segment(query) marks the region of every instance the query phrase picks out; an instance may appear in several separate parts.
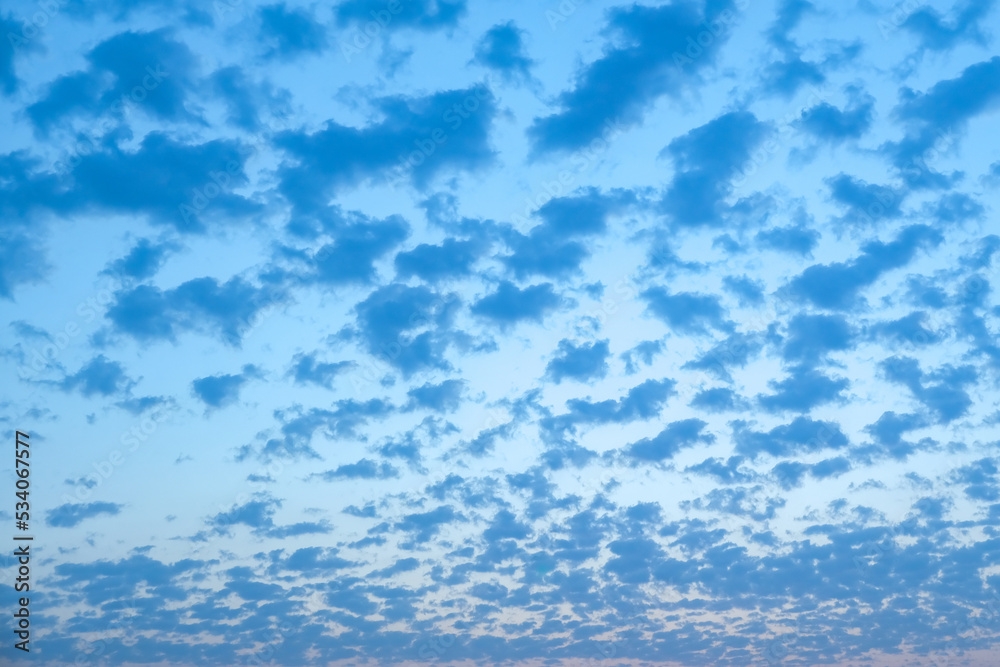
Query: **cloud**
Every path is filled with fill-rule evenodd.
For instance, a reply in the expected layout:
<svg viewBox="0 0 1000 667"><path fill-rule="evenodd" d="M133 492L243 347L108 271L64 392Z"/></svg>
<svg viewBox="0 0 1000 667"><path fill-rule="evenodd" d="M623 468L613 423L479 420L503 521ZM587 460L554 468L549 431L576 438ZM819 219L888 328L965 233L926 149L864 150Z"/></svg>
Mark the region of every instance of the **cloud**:
<svg viewBox="0 0 1000 667"><path fill-rule="evenodd" d="M76 373L65 377L58 385L64 391L78 391L84 396L89 398L95 396L104 397L129 393L136 383L126 374L124 366L118 362L110 360L103 355L98 355L93 358Z"/></svg>
<svg viewBox="0 0 1000 667"><path fill-rule="evenodd" d="M88 69L59 77L50 84L46 95L25 109L37 131L44 136L55 126L76 115L94 118L108 113L117 118L121 116L125 107L136 109L161 121L198 121L199 117L188 110L188 92L195 82L196 57L185 44L174 39L170 30L161 29L150 32L125 31L101 42L87 54Z"/></svg>
<svg viewBox="0 0 1000 667"><path fill-rule="evenodd" d="M858 94L843 111L825 101L803 111L800 118L794 122L796 127L821 141L833 144L838 144L849 139L857 139L867 133L873 122L875 99L865 94Z"/></svg>
<svg viewBox="0 0 1000 667"><path fill-rule="evenodd" d="M180 245L173 241L154 242L146 237L134 245L126 256L109 263L105 271L108 275L117 276L139 281L144 281L154 276L164 264L168 256L180 249Z"/></svg>
<svg viewBox="0 0 1000 667"><path fill-rule="evenodd" d="M504 80L512 82L523 82L531 79L531 69L535 63L525 52L524 41L525 32L518 28L514 20L492 26L477 43L473 62L499 73Z"/></svg>
<svg viewBox="0 0 1000 667"><path fill-rule="evenodd" d="M343 125L329 119L322 129L311 133L304 130L279 132L274 140L275 145L284 151L288 158L278 169L279 189L300 214L307 216L321 215L332 197L337 193L365 182L383 182L394 175L409 178L415 187L423 189L440 172L475 171L491 163L495 153L489 145L489 135L496 109L495 99L487 87L475 86L470 88L442 91L423 97L395 97L376 99L371 103L382 119L361 128Z"/></svg>
<svg viewBox="0 0 1000 667"><path fill-rule="evenodd" d="M230 345L239 346L244 336L259 320L266 309L282 302L285 297L277 290L267 287L256 287L238 276L220 284L215 278L205 277L189 280L175 288L163 290L147 284L118 290L106 314L115 332L127 335L141 342L149 342L158 340L175 341L181 332L190 331L213 333Z"/></svg>
<svg viewBox="0 0 1000 667"><path fill-rule="evenodd" d="M48 266L44 259L43 250L37 239L26 235L18 231L0 228L0 298L12 300L16 289L24 285L36 284L42 281L48 272Z"/></svg>
<svg viewBox="0 0 1000 667"><path fill-rule="evenodd" d="M582 69L576 76L573 87L561 93L557 100L559 111L536 119L528 131L534 155L579 149L601 136L611 124L636 125L657 99L664 96L677 96L688 86L698 81L698 73L712 64L719 48L727 40L729 23L735 19L733 1L699 3L686 1L655 7L636 5L609 10L605 33L609 40L602 56ZM689 39L706 39L708 45L691 50Z"/></svg>
<svg viewBox="0 0 1000 667"><path fill-rule="evenodd" d="M691 447L701 444L712 444L715 440L715 436L709 433L701 433L708 424L700 419L688 419L672 422L657 435L652 438L646 438L630 444L622 451L626 456L636 461L647 462L660 462L671 458L684 448Z"/></svg>
<svg viewBox="0 0 1000 667"><path fill-rule="evenodd" d="M415 276L428 283L435 283L445 280L467 277L473 275L473 266L489 248L489 243L479 239L457 239L449 237L440 244L421 244L409 250L397 254L394 261L395 268L400 279L405 279Z"/></svg>
<svg viewBox="0 0 1000 667"><path fill-rule="evenodd" d="M72 528L84 521L104 514L113 516L118 515L124 506L119 504L104 502L92 502L94 503L76 504L71 503L60 505L47 512L46 525L59 528Z"/></svg>
<svg viewBox="0 0 1000 667"><path fill-rule="evenodd" d="M903 356L893 356L880 363L879 367L889 381L906 386L917 400L934 413L940 423L948 423L966 414L973 401L964 389L965 385L974 384L978 378L978 374L973 366L968 365L957 367L947 364L932 373L925 373L916 359Z"/></svg>
<svg viewBox="0 0 1000 667"><path fill-rule="evenodd" d="M761 393L757 397L758 404L768 412L777 413L788 411L807 413L817 406L836 401L846 400L842 393L849 385L849 381L843 378L833 379L816 370L801 365L792 369L788 377L781 381L770 380L767 385L776 393L766 395Z"/></svg>
<svg viewBox="0 0 1000 667"><path fill-rule="evenodd" d="M703 370L724 381L732 382L731 369L744 367L758 354L763 350L764 342L759 335L754 334L734 333L714 346L696 359L685 363L681 368L695 370Z"/></svg>
<svg viewBox="0 0 1000 667"><path fill-rule="evenodd" d="M723 278L723 287L737 298L741 307L754 306L764 303L764 294L763 283L759 281L755 281L744 275L742 276L727 276Z"/></svg>
<svg viewBox="0 0 1000 667"><path fill-rule="evenodd" d="M627 374L635 374L639 369L636 363L636 358L647 366L652 364L654 356L663 351L663 342L659 340L653 341L644 341L633 348L624 352L619 355L622 360L625 361Z"/></svg>
<svg viewBox="0 0 1000 667"><path fill-rule="evenodd" d="M542 322L546 315L566 304L564 299L556 294L551 283L544 283L531 285L523 289L519 288L510 281L501 281L495 291L481 298L472 305L471 312L498 325L502 330L524 321Z"/></svg>
<svg viewBox="0 0 1000 667"><path fill-rule="evenodd" d="M980 45L987 44L987 36L982 30L981 24L983 20L995 6L994 0L968 0L964 2L957 2L954 7L952 20L946 21L935 8L927 6L922 6L913 11L901 24L902 28L918 36L922 48L933 51L949 51L964 42Z"/></svg>
<svg viewBox="0 0 1000 667"><path fill-rule="evenodd" d="M459 20L467 13L466 0L411 0L395 2L382 0L346 0L337 6L335 13L338 24L342 27L353 25L363 26L374 19L382 21L387 29L394 30L407 28L424 31L431 31L455 27Z"/></svg>
<svg viewBox="0 0 1000 667"><path fill-rule="evenodd" d="M788 332L781 355L785 361L791 363L799 363L809 366L815 365L825 360L828 353L852 349L856 338L853 328L842 315L810 315L798 314L788 323Z"/></svg>
<svg viewBox="0 0 1000 667"><path fill-rule="evenodd" d="M454 522L463 520L462 516L454 511L450 506L442 505L428 512L405 514L401 520L394 524L394 529L410 533L414 543L427 543L441 531L442 527Z"/></svg>
<svg viewBox="0 0 1000 667"><path fill-rule="evenodd" d="M295 355L292 367L288 372L296 384L303 385L314 384L332 390L334 379L357 365L353 362L345 361L330 363L321 362L317 360L318 352L307 354L300 353Z"/></svg>
<svg viewBox="0 0 1000 667"><path fill-rule="evenodd" d="M942 235L937 231L925 225L911 225L902 229L895 240L887 243L873 241L862 246L862 253L852 260L823 265L817 264L809 267L786 285L783 290L793 298L810 302L817 307L835 310L847 310L857 306L861 291L872 284L888 271L905 266L915 257L918 250L925 247L936 247L942 240Z"/></svg>
<svg viewBox="0 0 1000 667"><path fill-rule="evenodd" d="M684 292L672 294L662 287L653 287L642 292L640 296L646 301L648 311L669 325L674 331L684 334L707 334L710 328L726 331L732 330L732 322L726 320L724 310L716 296Z"/></svg>
<svg viewBox="0 0 1000 667"><path fill-rule="evenodd" d="M232 65L215 70L209 79L212 91L224 104L227 112L226 119L229 124L249 132L256 132L285 121L289 113L289 93L285 90L276 89L267 81L256 82L250 79L245 68L236 65Z"/></svg>
<svg viewBox="0 0 1000 667"><path fill-rule="evenodd" d="M722 412L743 410L750 406L747 402L730 389L726 388L714 388L701 391L694 397L689 405L694 408L711 412Z"/></svg>
<svg viewBox="0 0 1000 667"><path fill-rule="evenodd" d="M603 378L607 374L609 367L607 361L610 356L609 341L605 340L598 341L588 344L577 345L567 339L562 339L558 345L557 356L550 360L546 367L546 376L557 384L568 378L578 381L586 381Z"/></svg>
<svg viewBox="0 0 1000 667"><path fill-rule="evenodd" d="M808 257L820 239L821 235L818 231L803 225L785 227L776 227L758 232L754 238L758 245L762 248Z"/></svg>
<svg viewBox="0 0 1000 667"><path fill-rule="evenodd" d="M969 120L993 107L1000 95L1000 55L966 67L958 77L937 82L926 93L919 93L907 88L903 88L901 101L894 111L895 116L907 124L906 136L899 142L888 141L881 146L881 150L892 162L911 188L947 188L959 175L946 176L934 171L925 159L930 151L943 139L956 134L964 129Z"/></svg>
<svg viewBox="0 0 1000 667"><path fill-rule="evenodd" d="M427 409L441 413L453 412L457 410L461 402L461 395L467 384L464 380L450 379L437 384L427 383L409 390L407 394L409 401L404 410L414 410L420 408Z"/></svg>
<svg viewBox="0 0 1000 667"><path fill-rule="evenodd" d="M732 182L749 162L753 151L768 135L770 128L748 111L738 111L725 114L672 140L660 154L671 158L676 168L675 176L664 195L662 208L672 219L677 227L718 226L723 224L724 200L732 191Z"/></svg>
<svg viewBox="0 0 1000 667"><path fill-rule="evenodd" d="M774 456L793 456L820 451L824 449L842 449L850 443L837 423L813 420L807 417L798 417L789 424L778 426L767 432L752 431L744 421L733 422L733 437L736 444L735 451L752 459L764 453Z"/></svg>
<svg viewBox="0 0 1000 667"><path fill-rule="evenodd" d="M355 463L339 465L336 469L327 471L323 473L315 473L314 476L320 476L326 481L333 481L339 479L388 479L398 477L400 472L392 465L384 462L380 464L368 458L364 458Z"/></svg>
<svg viewBox="0 0 1000 667"><path fill-rule="evenodd" d="M297 278L304 283L316 283L332 286L351 284L370 284L376 281L377 275L375 262L386 256L409 235L410 227L404 219L396 214L380 221L361 215L352 215L349 222L338 224L330 233L332 240L319 246L319 239L311 239L312 253L287 248L286 253L294 260L300 260L306 267L304 272L297 274Z"/></svg>
<svg viewBox="0 0 1000 667"><path fill-rule="evenodd" d="M458 301L456 295L441 295L425 287L410 287L397 282L377 289L355 307L359 330L366 347L371 354L401 371L406 378L421 370L449 370L452 366L444 357L446 350L457 339L449 330Z"/></svg>
<svg viewBox="0 0 1000 667"><path fill-rule="evenodd" d="M192 382L192 388L195 395L209 408L221 408L238 402L240 390L252 379L258 379L262 377L260 370L252 364L246 364L240 374L215 375L196 379Z"/></svg>
<svg viewBox="0 0 1000 667"><path fill-rule="evenodd" d="M585 239L605 233L609 216L622 211L635 201L635 196L629 192L616 190L604 195L594 188L589 188L581 193L552 199L537 210L536 215L544 221L525 234L512 230L505 233L505 241L512 253L499 258L519 280L525 280L537 275L554 279L567 278L581 272L581 265L591 254Z"/></svg>
<svg viewBox="0 0 1000 667"><path fill-rule="evenodd" d="M292 60L301 55L321 53L328 46L325 28L317 22L310 12L301 8L289 9L285 2L257 7L258 17L260 24L257 36L258 44L266 47L263 54L266 59Z"/></svg>
<svg viewBox="0 0 1000 667"><path fill-rule="evenodd" d="M202 233L211 220L241 218L262 210L260 205L232 191L249 183L244 170L247 155L240 144L230 140L216 139L200 144L180 143L159 132L152 132L144 137L135 151L124 151L113 145L80 157L72 172L72 188L66 196L67 203L77 210L94 209L119 213L145 215L153 224L165 225L186 233Z"/></svg>

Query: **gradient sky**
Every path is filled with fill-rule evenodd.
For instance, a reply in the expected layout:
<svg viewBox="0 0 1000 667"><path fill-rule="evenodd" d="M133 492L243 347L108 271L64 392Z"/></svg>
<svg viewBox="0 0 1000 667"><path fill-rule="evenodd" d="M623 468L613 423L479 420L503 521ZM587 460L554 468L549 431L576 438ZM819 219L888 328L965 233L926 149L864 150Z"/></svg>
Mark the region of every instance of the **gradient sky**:
<svg viewBox="0 0 1000 667"><path fill-rule="evenodd" d="M4 3L0 44L0 418L10 446L15 428L32 437L32 654L15 651L6 622L0 663L22 665L522 665L994 665L1000 636L1000 317L997 206L1000 201L1000 11L993 0L921 3L716 0L670 2L383 0L300 3L55 0ZM0 456L0 539L15 534L12 456ZM3 547L2 612L14 607L12 548Z"/></svg>

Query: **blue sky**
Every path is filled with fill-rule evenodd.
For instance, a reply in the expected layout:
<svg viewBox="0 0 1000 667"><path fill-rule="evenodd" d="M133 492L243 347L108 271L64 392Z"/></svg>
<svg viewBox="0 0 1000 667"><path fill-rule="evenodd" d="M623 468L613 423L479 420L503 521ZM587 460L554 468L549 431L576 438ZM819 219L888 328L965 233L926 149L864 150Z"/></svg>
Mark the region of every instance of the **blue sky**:
<svg viewBox="0 0 1000 667"><path fill-rule="evenodd" d="M854 665L993 665L1000 628L1000 355L997 287L1000 76L997 3L722 0L658 3L345 0L334 4L59 0L8 3L0 13L0 365L6 378L0 422L32 434L33 653L1 649L12 664L197 665L477 664ZM14 604L12 560L3 557L3 605ZM13 499L0 508L0 519L13 534Z"/></svg>

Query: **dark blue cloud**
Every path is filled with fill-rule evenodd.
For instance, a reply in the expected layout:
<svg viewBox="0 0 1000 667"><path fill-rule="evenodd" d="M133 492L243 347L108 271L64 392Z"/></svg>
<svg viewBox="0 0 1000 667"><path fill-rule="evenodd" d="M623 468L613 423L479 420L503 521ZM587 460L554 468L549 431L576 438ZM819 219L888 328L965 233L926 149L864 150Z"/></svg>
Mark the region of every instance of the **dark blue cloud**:
<svg viewBox="0 0 1000 667"><path fill-rule="evenodd" d="M507 81L527 81L531 76L530 71L535 62L526 54L524 43L524 32L512 21L494 26L484 34L476 46L474 62L497 72Z"/></svg>
<svg viewBox="0 0 1000 667"><path fill-rule="evenodd" d="M763 283L759 281L755 281L749 278L745 274L741 276L727 276L723 278L723 288L738 298L740 306L744 307L761 305L764 301Z"/></svg>
<svg viewBox="0 0 1000 667"><path fill-rule="evenodd" d="M494 153L489 144L489 135L496 107L492 93L482 85L464 89L442 91L420 98L395 97L378 99L371 102L382 119L360 128L344 125L329 119L322 129L311 133L305 130L280 132L274 142L290 158L279 167L280 191L303 215L322 215L334 194L367 181L383 182L396 177L409 178L416 187L423 188L441 171L473 171L492 163Z"/></svg>
<svg viewBox="0 0 1000 667"><path fill-rule="evenodd" d="M625 361L627 374L635 374L639 369L636 363L637 359L647 366L652 365L654 356L663 351L663 342L659 340L653 341L644 341L633 348L621 354L620 358Z"/></svg>
<svg viewBox="0 0 1000 667"><path fill-rule="evenodd" d="M298 354L294 357L292 367L289 372L295 383L301 385L314 384L332 390L334 379L348 370L356 366L355 362L345 361L330 363L317 361L317 351L309 354Z"/></svg>
<svg viewBox="0 0 1000 667"><path fill-rule="evenodd" d="M377 289L355 307L361 337L369 353L398 369L407 377L419 371L432 369L447 370L452 366L443 356L448 348L457 338L449 329L458 301L455 295L440 295L425 287L410 287L396 283Z"/></svg>
<svg viewBox="0 0 1000 667"><path fill-rule="evenodd" d="M406 279L415 276L428 283L435 283L443 280L467 277L472 275L474 265L489 248L489 243L476 239L458 239L449 237L440 244L421 244L410 250L398 253L395 258L394 263L399 278Z"/></svg>
<svg viewBox="0 0 1000 667"><path fill-rule="evenodd" d="M327 440L355 439L366 442L368 436L358 430L374 420L383 420L395 411L395 406L381 399L371 399L364 401L347 399L336 401L331 409L311 408L307 410L297 405L287 410L276 410L275 417L281 422L280 437L267 439L262 447L247 445L240 448L236 459L241 461L253 455L266 460L278 455L296 458L321 458L312 447L311 442L316 432L321 431Z"/></svg>
<svg viewBox="0 0 1000 667"><path fill-rule="evenodd" d="M723 224L724 200L732 191L731 182L750 161L752 152L768 135L770 127L746 110L725 114L672 140L660 154L671 157L677 170L673 180L664 195L662 207L678 227L717 226Z"/></svg>
<svg viewBox="0 0 1000 667"><path fill-rule="evenodd" d="M705 371L724 381L732 382L731 369L744 367L757 355L763 350L764 342L760 336L753 334L734 333L714 346L697 359L685 363L681 368Z"/></svg>
<svg viewBox="0 0 1000 667"><path fill-rule="evenodd" d="M47 273L48 266L44 259L44 251L35 237L29 236L15 230L0 228L0 298L11 300L16 289L20 286L40 282Z"/></svg>
<svg viewBox="0 0 1000 667"><path fill-rule="evenodd" d="M702 475L713 478L724 484L746 483L753 480L754 476L746 467L741 469L741 465L747 460L741 456L732 456L727 461L717 458L709 458L698 464L688 467L683 471Z"/></svg>
<svg viewBox="0 0 1000 667"><path fill-rule="evenodd" d="M408 236L410 228L407 222L397 214L381 220L371 219L359 214L351 215L349 220L328 231L332 239L320 245L322 239L311 239L311 246L317 248L311 253L307 250L283 249L289 260L305 264L306 270L298 275L299 280L333 286L355 283L368 284L374 282L377 275L374 263L387 255Z"/></svg>
<svg viewBox="0 0 1000 667"><path fill-rule="evenodd" d="M271 59L291 60L301 55L321 53L328 45L325 28L315 20L310 11L301 8L289 9L285 2L262 6L257 9L260 24L257 39L260 46L265 47L264 58Z"/></svg>
<svg viewBox="0 0 1000 667"><path fill-rule="evenodd" d="M973 401L963 387L975 383L978 378L978 374L975 368L969 365L957 367L946 365L931 373L925 373L917 360L909 357L894 356L881 362L879 366L889 381L906 386L917 400L934 413L940 423L948 423L966 414Z"/></svg>
<svg viewBox="0 0 1000 667"><path fill-rule="evenodd" d="M230 345L238 346L246 332L255 325L265 309L281 302L283 298L276 290L255 287L241 278L233 278L222 284L208 277L190 280L172 289L164 290L148 285L117 291L106 314L115 332L125 334L144 342L159 340L175 341L178 335L185 331L197 331L217 334Z"/></svg>
<svg viewBox="0 0 1000 667"><path fill-rule="evenodd" d="M714 388L700 391L692 400L689 406L709 412L719 412L736 411L745 409L748 405L746 401L729 388Z"/></svg>
<svg viewBox="0 0 1000 667"><path fill-rule="evenodd" d="M883 221L896 219L902 216L901 206L903 195L890 187L870 184L845 174L841 174L836 177L828 180L833 200L840 204L849 211L842 221L857 227L872 227Z"/></svg>
<svg viewBox="0 0 1000 667"><path fill-rule="evenodd" d="M811 252L818 242L821 235L817 230L804 226L792 226L790 227L776 227L758 232L754 237L760 247L773 250L804 256L810 256Z"/></svg>
<svg viewBox="0 0 1000 667"><path fill-rule="evenodd" d="M234 126L249 132L258 132L264 128L269 114L277 120L284 120L288 114L289 92L276 89L267 81L257 82L251 80L244 68L234 65L222 68L214 72L210 78L210 84L214 93L225 104L227 112L227 121Z"/></svg>
<svg viewBox="0 0 1000 667"><path fill-rule="evenodd" d="M408 410L421 409L428 409L439 413L453 412L458 409L466 383L462 380L450 379L437 384L427 383L409 390L407 394L409 401L404 409Z"/></svg>
<svg viewBox="0 0 1000 667"><path fill-rule="evenodd" d="M672 294L662 287L653 287L642 292L641 297L646 301L648 311L666 323L676 332L687 334L707 334L710 328L725 331L731 331L733 324L725 318L725 312L717 296L697 294L688 292Z"/></svg>
<svg viewBox="0 0 1000 667"><path fill-rule="evenodd" d="M539 208L536 213L544 222L534 227L526 234L511 230L505 234L505 241L512 253L500 258L519 280L525 280L536 275L551 278L564 278L580 272L581 263L590 256L590 249L585 238L606 232L608 216L622 211L637 200L632 192L616 190L604 195L595 188L590 188L570 196L554 198Z"/></svg>
<svg viewBox="0 0 1000 667"><path fill-rule="evenodd" d="M232 191L249 183L243 168L248 157L239 143L219 139L200 144L180 143L159 132L152 132L144 137L136 151L124 151L115 146L81 156L72 172L72 189L68 195L69 204L80 210L96 209L120 213L145 215L155 224L169 225L182 232L202 232L210 220L242 218L260 211L262 206Z"/></svg>
<svg viewBox="0 0 1000 667"><path fill-rule="evenodd" d="M502 281L495 291L481 298L470 307L472 313L491 321L503 330L523 321L541 322L548 314L564 305L566 301L555 292L551 283L543 283L529 286L521 289L509 281Z"/></svg>
<svg viewBox="0 0 1000 667"><path fill-rule="evenodd" d="M314 473L327 481L333 481L339 479L388 479L398 477L399 473L398 469L386 462L379 463L371 459L364 458L355 463L339 465L336 469L327 471L323 473Z"/></svg>
<svg viewBox="0 0 1000 667"><path fill-rule="evenodd" d="M105 271L109 275L143 281L154 276L163 265L169 255L179 250L179 245L173 241L154 242L149 239L143 238L130 250L127 255L110 263Z"/></svg>
<svg viewBox="0 0 1000 667"><path fill-rule="evenodd" d="M87 54L88 69L61 76L53 81L44 97L25 109L37 130L44 135L53 127L69 117L80 115L94 117L110 111L113 117L121 119L125 108L137 109L162 121L176 122L200 120L188 108L188 97L195 80L196 58L186 45L174 39L170 30L162 29L151 32L123 32L100 43Z"/></svg>
<svg viewBox="0 0 1000 667"><path fill-rule="evenodd" d="M911 225L901 230L894 242L873 241L862 246L862 253L852 260L823 265L819 264L811 266L789 282L784 289L793 297L810 302L818 307L836 310L844 310L856 307L860 292L890 270L904 266L912 260L920 248L937 246L942 240L941 234L932 228L922 225Z"/></svg>
<svg viewBox="0 0 1000 667"><path fill-rule="evenodd" d="M817 105L804 110L795 125L805 132L822 141L836 144L849 139L858 139L868 131L872 124L874 112L874 99L868 95L859 95L846 109L842 110L826 102Z"/></svg>
<svg viewBox="0 0 1000 667"><path fill-rule="evenodd" d="M253 364L248 364L243 367L241 374L228 374L211 376L195 379L192 383L193 394L210 408L221 408L235 403L239 398L239 391L252 379L261 379L261 371Z"/></svg>
<svg viewBox="0 0 1000 667"><path fill-rule="evenodd" d="M677 95L689 84L696 82L699 71L711 65L719 48L726 40L730 23L735 20L734 2L713 0L704 4L688 1L655 7L636 5L614 8L609 13L605 33L612 39L603 55L577 74L573 88L560 94L558 101L560 110L548 116L536 119L528 132L535 154L579 149L606 134L609 124L619 123L629 125L637 123L657 99L665 95ZM691 45L693 39L704 39L707 46Z"/></svg>
<svg viewBox="0 0 1000 667"><path fill-rule="evenodd" d="M429 540L439 533L442 527L456 521L465 519L451 507L446 505L441 505L434 509L426 512L404 515L402 519L393 525L396 530L408 532L416 543L426 544Z"/></svg>
<svg viewBox="0 0 1000 667"><path fill-rule="evenodd" d="M927 313L920 311L916 311L896 320L879 322L871 327L871 334L875 337L881 338L896 344L906 344L921 347L931 345L939 342L943 339L940 334L925 327L924 323L927 319Z"/></svg>
<svg viewBox="0 0 1000 667"><path fill-rule="evenodd" d="M878 446L891 457L897 459L904 459L917 449L915 444L901 439L904 433L925 427L929 423L922 417L915 414L898 414L893 411L885 411L876 422L865 427L865 431L871 435Z"/></svg>
<svg viewBox="0 0 1000 667"><path fill-rule="evenodd" d="M837 477L847 472L852 468L849 460L843 457L837 457L818 462L810 467L810 474L817 479L823 479L831 477Z"/></svg>
<svg viewBox="0 0 1000 667"><path fill-rule="evenodd" d="M756 401L768 412L776 413L788 411L807 413L814 407L832 402L846 400L842 393L849 385L849 380L842 378L834 379L806 366L798 366L792 370L787 378L781 381L770 380L768 386L773 390L773 394L759 394Z"/></svg>
<svg viewBox="0 0 1000 667"><path fill-rule="evenodd" d="M929 6L920 6L901 23L902 28L917 35L923 48L933 51L944 51L952 49L964 42L985 46L988 41L988 36L982 29L981 23L992 10L995 4L994 0L968 0L955 3L952 20L945 20L937 10Z"/></svg>
<svg viewBox="0 0 1000 667"><path fill-rule="evenodd" d="M586 381L603 378L607 374L609 367L607 361L610 356L609 341L605 340L598 341L588 344L577 345L567 339L559 341L557 355L546 365L546 376L557 384L567 378L579 381Z"/></svg>
<svg viewBox="0 0 1000 667"><path fill-rule="evenodd" d="M1000 55L989 60L966 67L959 77L937 82L925 93L918 93L905 87L902 92L902 100L895 110L895 115L907 124L906 136L899 142L886 142L881 148L911 187L922 188L947 188L961 174L942 175L927 164L926 156L941 140L953 136L964 129L969 120L991 108L1000 94Z"/></svg>
<svg viewBox="0 0 1000 667"><path fill-rule="evenodd" d="M684 448L691 447L701 444L706 445L715 442L715 436L709 433L703 433L707 423L698 419L688 419L672 422L657 435L651 438L646 438L630 444L622 451L626 456L637 461L648 462L660 462L671 458Z"/></svg>
<svg viewBox="0 0 1000 667"><path fill-rule="evenodd" d="M347 0L336 7L336 19L341 27L352 25L363 26L374 20L383 24L390 30L409 28L428 31L454 27L466 12L466 0Z"/></svg>
<svg viewBox="0 0 1000 667"><path fill-rule="evenodd" d="M795 456L801 454L817 452L826 449L840 449L848 446L848 440L836 423L812 420L806 417L798 417L789 424L778 426L767 432L752 431L744 422L733 422L733 438L736 444L735 452L753 458L765 453L774 456Z"/></svg>
<svg viewBox="0 0 1000 667"><path fill-rule="evenodd" d="M983 219L986 211L983 205L965 193L952 192L941 197L936 203L926 203L922 211L938 224L942 223L946 226L960 225L968 221Z"/></svg>
<svg viewBox="0 0 1000 667"><path fill-rule="evenodd" d="M855 340L855 334L852 327L844 317L837 315L806 315L798 314L788 323L788 332L782 352L782 357L786 362L813 365L823 361L829 352L852 350Z"/></svg>
<svg viewBox="0 0 1000 667"><path fill-rule="evenodd" d="M77 390L87 397L100 396L105 397L123 393L128 393L136 383L126 374L124 366L118 362L109 360L103 355L98 355L93 358L76 373L65 377L58 385L65 391Z"/></svg>
<svg viewBox="0 0 1000 667"><path fill-rule="evenodd" d="M94 502L83 504L63 504L48 511L45 522L49 527L73 528L85 520L104 514L114 516L119 514L124 505L105 502Z"/></svg>

